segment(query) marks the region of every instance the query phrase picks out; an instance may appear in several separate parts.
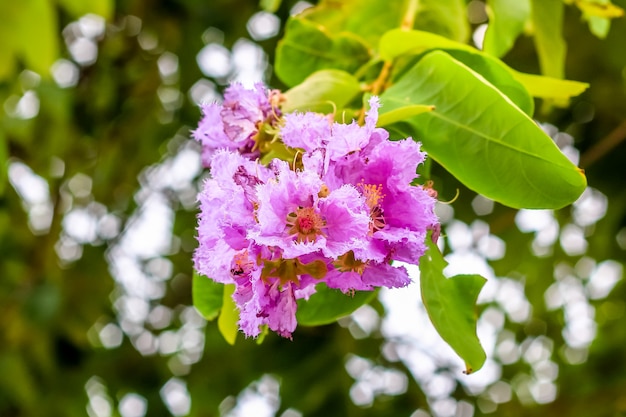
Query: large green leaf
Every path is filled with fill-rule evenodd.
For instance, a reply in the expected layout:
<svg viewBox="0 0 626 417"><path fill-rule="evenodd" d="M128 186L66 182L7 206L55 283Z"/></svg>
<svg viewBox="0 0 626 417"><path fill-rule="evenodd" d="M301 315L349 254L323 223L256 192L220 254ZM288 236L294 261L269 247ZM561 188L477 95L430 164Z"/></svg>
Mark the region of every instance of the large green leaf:
<svg viewBox="0 0 626 417"><path fill-rule="evenodd" d="M0 128L0 197L2 197L4 193L7 181L8 159L8 144L4 132Z"/></svg>
<svg viewBox="0 0 626 417"><path fill-rule="evenodd" d="M222 308L217 322L218 328L226 341L231 345L235 343L239 329L238 327L239 311L232 297L235 290L235 284L226 284L224 286Z"/></svg>
<svg viewBox="0 0 626 417"><path fill-rule="evenodd" d="M17 3L21 5L21 20L19 24L20 32L16 34L19 38L20 46L19 53L25 60L29 68L45 77L50 75L50 68L58 57L60 48L59 43L59 32L56 13L51 0L25 0Z"/></svg>
<svg viewBox="0 0 626 417"><path fill-rule="evenodd" d="M89 13L93 13L101 16L106 19L110 19L113 17L114 5L114 0L92 0L88 1L82 0L57 0L73 17L78 18Z"/></svg>
<svg viewBox="0 0 626 417"><path fill-rule="evenodd" d="M434 105L435 109L407 120L405 133L422 142L429 155L471 189L505 205L517 208L560 208L575 201L586 188L585 175L565 157L552 141L533 120L513 105L509 99L482 77L460 62L441 51L434 51L424 57L395 84L381 95L381 114L403 107L418 104Z"/></svg>
<svg viewBox="0 0 626 417"><path fill-rule="evenodd" d="M287 112L296 111L312 111L324 113L330 113L342 108L352 100L361 90L359 81L352 75L344 71L330 69L315 72L308 77L300 84L283 93L286 99L282 107L283 111Z"/></svg>
<svg viewBox="0 0 626 417"><path fill-rule="evenodd" d="M624 15L624 10L621 8L612 4L610 0L566 0L567 5L573 2L583 13L583 18L588 21L589 28L592 33L600 39L604 39L608 34L611 24L611 19L621 17Z"/></svg>
<svg viewBox="0 0 626 417"><path fill-rule="evenodd" d="M531 15L534 31L534 40L539 58L539 62L542 74L552 77L559 78L564 78L564 70L566 51L566 45L561 32L563 24L563 17L564 5L562 0L531 0Z"/></svg>
<svg viewBox="0 0 626 417"><path fill-rule="evenodd" d="M464 0L389 0L385 1L375 0L322 0L316 7L309 9L303 13L303 17L310 21L322 26L330 33L338 34L344 32L348 32L355 35L371 48L376 48L380 38L383 34L392 29L401 27L405 18L414 18L413 26L422 30L439 34L448 38L463 42L467 41L469 34L469 25L466 17ZM413 16L409 15L413 11Z"/></svg>
<svg viewBox="0 0 626 417"><path fill-rule="evenodd" d="M311 326L316 326L331 323L342 317L349 315L358 308L372 300L378 292L374 291L358 291L351 295L343 294L340 290L328 288L325 284L321 283L316 286L316 293L311 296L308 301L303 299L298 300L298 307L296 315L297 320L300 325Z"/></svg>
<svg viewBox="0 0 626 417"><path fill-rule="evenodd" d="M335 0L321 0L318 5L306 11L303 16L308 20L324 27L328 32L333 33L349 32L355 35L371 48L376 46L380 37L389 29L400 27L405 0L390 0L386 1L374 0L343 0L339 2Z"/></svg>
<svg viewBox="0 0 626 417"><path fill-rule="evenodd" d="M11 42L6 37L2 30L0 28L0 82L5 79L8 79L13 73L15 69L15 64L13 46Z"/></svg>
<svg viewBox="0 0 626 417"><path fill-rule="evenodd" d="M474 53L481 53L476 49L466 44L452 40L440 35L420 30L409 30L395 29L387 32L381 39L379 45L379 52L382 58L386 60L391 60L403 55L418 55L429 50L436 49L462 50Z"/></svg>
<svg viewBox="0 0 626 417"><path fill-rule="evenodd" d="M418 10L415 22L414 27L421 30L435 33L443 36L447 38L461 42L466 42L470 33L468 21L466 15L465 0L420 0L418 3Z"/></svg>
<svg viewBox="0 0 626 417"><path fill-rule="evenodd" d="M0 53L0 57L3 62L0 65L0 79L9 76L14 68L14 61L16 57L23 59L27 67L45 77L50 75L49 68L59 56L59 34L56 11L51 0L26 0L17 2L5 1L0 2L0 14L2 22L0 26L0 48L4 50Z"/></svg>
<svg viewBox="0 0 626 417"><path fill-rule="evenodd" d="M426 51L434 49L444 50L482 76L506 95L525 113L532 116L534 109L534 102L525 87L515 78L513 70L501 61L470 46L447 39L441 36L421 31L412 31L394 30L389 32L381 39L380 52L384 58L391 59L403 55L422 54Z"/></svg>
<svg viewBox="0 0 626 417"><path fill-rule="evenodd" d="M385 34L381 39L379 50L382 57L389 60L408 55L418 55L430 50L441 49L455 55L456 58L481 74L502 91L508 94L515 90L519 90L519 86L501 73L505 70L530 94L535 97L563 100L578 95L588 88L588 84L574 81L564 80L556 78L522 73L514 70L498 59L491 56L468 45L450 40L438 35L421 31L392 30ZM509 97L524 110L523 102L528 102L523 93L518 93L517 97L522 100L516 99L513 93ZM489 74L494 72L499 75L497 79Z"/></svg>
<svg viewBox="0 0 626 417"><path fill-rule="evenodd" d="M222 308L223 302L224 284L218 283L207 277L201 275L194 271L192 279L192 293L193 305L206 320L212 320L216 318Z"/></svg>
<svg viewBox="0 0 626 417"><path fill-rule="evenodd" d="M380 115L376 124L381 127L385 126L402 121L425 112L434 111L435 107L431 105L416 104L398 108Z"/></svg>
<svg viewBox="0 0 626 417"><path fill-rule="evenodd" d="M448 50L447 53L457 60L461 62L483 77L491 84L503 93L525 113L532 117L534 113L534 101L530 93L520 81L515 76L512 69L507 66L500 60L485 54L477 54L472 52L461 50Z"/></svg>
<svg viewBox="0 0 626 417"><path fill-rule="evenodd" d="M511 69L513 77L523 85L530 95L540 98L553 99L560 101L567 100L572 97L578 96L588 88L589 84L576 81L566 80L544 76L522 73Z"/></svg>
<svg viewBox="0 0 626 417"><path fill-rule="evenodd" d="M287 22L285 36L279 43L276 51L275 70L278 77L288 86L294 86L300 83L311 74L319 70L332 68L344 70L348 72L354 72L370 59L370 52L366 45L355 35L345 32L336 34L330 33L323 27L300 17L293 17Z"/></svg>
<svg viewBox="0 0 626 417"><path fill-rule="evenodd" d="M486 31L483 46L485 52L495 56L500 57L507 53L513 46L517 38L523 31L525 25L530 15L530 4L529 0L487 0L487 13L489 17L489 24Z"/></svg>
<svg viewBox="0 0 626 417"><path fill-rule="evenodd" d="M475 304L480 291L487 280L479 275L458 275L450 278L446 278L443 271L447 264L436 245L429 238L427 240L428 249L420 260L420 288L423 302L432 323L440 335L466 363L466 373L471 373L481 369L486 359L486 355L476 334L476 326L477 316Z"/></svg>

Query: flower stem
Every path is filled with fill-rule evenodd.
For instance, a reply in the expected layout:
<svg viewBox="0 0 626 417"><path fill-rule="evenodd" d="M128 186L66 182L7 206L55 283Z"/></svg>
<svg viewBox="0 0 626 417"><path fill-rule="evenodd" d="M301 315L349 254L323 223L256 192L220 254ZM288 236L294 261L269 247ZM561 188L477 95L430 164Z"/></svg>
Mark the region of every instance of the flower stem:
<svg viewBox="0 0 626 417"><path fill-rule="evenodd" d="M370 91L372 95L378 95L386 88L393 64L392 60L385 61L377 78L370 86ZM419 0L406 0L406 5L400 27L403 30L412 30L419 3ZM359 124L363 124L365 119L365 108L363 108L359 116Z"/></svg>

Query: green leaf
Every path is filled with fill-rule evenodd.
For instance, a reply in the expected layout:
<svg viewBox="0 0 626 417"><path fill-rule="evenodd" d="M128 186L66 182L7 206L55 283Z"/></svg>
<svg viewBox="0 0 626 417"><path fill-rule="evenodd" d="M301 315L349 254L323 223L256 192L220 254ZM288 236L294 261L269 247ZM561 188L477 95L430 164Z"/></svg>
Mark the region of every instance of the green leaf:
<svg viewBox="0 0 626 417"><path fill-rule="evenodd" d="M436 106L419 104L417 105L410 105L403 107L398 108L391 111L383 114L379 116L377 124L380 127L402 121L425 112L429 112L434 110Z"/></svg>
<svg viewBox="0 0 626 417"><path fill-rule="evenodd" d="M580 94L589 88L589 84L570 80L564 80L543 76L523 73L512 70L513 77L523 85L532 96L540 98L555 99L560 101L569 99Z"/></svg>
<svg viewBox="0 0 626 417"><path fill-rule="evenodd" d="M15 69L15 64L13 46L3 37L2 31L0 31L0 83L4 80L9 78L13 73Z"/></svg>
<svg viewBox="0 0 626 417"><path fill-rule="evenodd" d="M195 270L192 279L192 293L193 305L204 318L209 321L216 318L222 308L223 302L224 284L218 283L207 277L199 274Z"/></svg>
<svg viewBox="0 0 626 417"><path fill-rule="evenodd" d="M386 1L374 0L343 0L339 2L335 0L321 0L318 5L303 12L306 19L323 27L330 33L349 32L361 39L365 44L372 48L376 46L380 38L386 31L400 26L403 13L404 0L390 0Z"/></svg>
<svg viewBox="0 0 626 417"><path fill-rule="evenodd" d="M108 20L112 18L114 13L114 0L92 0L88 1L82 0L58 0L59 4L67 10L74 18L78 18L86 14L91 13L99 15Z"/></svg>
<svg viewBox="0 0 626 417"><path fill-rule="evenodd" d="M346 106L361 90L358 80L352 75L344 71L332 69L316 71L308 77L300 84L292 88L284 93L286 100L282 106L283 111L287 112L296 111L311 111L323 113L332 113Z"/></svg>
<svg viewBox="0 0 626 417"><path fill-rule="evenodd" d="M579 9L587 16L591 16L610 19L624 16L624 9L613 4L607 0L575 0L574 2Z"/></svg>
<svg viewBox="0 0 626 417"><path fill-rule="evenodd" d="M217 322L218 328L226 341L231 345L235 343L239 329L238 327L239 313L238 309L232 297L235 290L235 284L226 284L224 286L222 308Z"/></svg>
<svg viewBox="0 0 626 417"><path fill-rule="evenodd" d="M395 29L387 32L381 39L379 45L379 52L382 58L386 60L391 60L403 55L418 55L429 50L436 49L462 50L474 53L480 53L480 51L473 47L444 37L436 34L419 30L409 30Z"/></svg>
<svg viewBox="0 0 626 417"><path fill-rule="evenodd" d="M453 41L437 35L426 32L414 31L392 30L385 34L381 39L379 50L382 57L389 60L405 55L418 55L430 50L439 49L454 55L454 57L485 77L489 81L508 95L520 108L525 109L524 102L528 103L522 93L515 98L512 90L519 90L519 85L513 83L503 75L501 70L506 70L531 95L536 97L561 100L580 94L587 88L589 84L549 77L522 73L511 68L498 59L484 53L468 45ZM498 74L497 79L489 73ZM529 116L532 112L525 111Z"/></svg>
<svg viewBox="0 0 626 417"><path fill-rule="evenodd" d="M371 301L376 295L377 291L360 291L356 292L352 295L343 294L340 290L328 288L325 284L321 283L316 286L316 293L311 296L308 301L303 299L298 300L298 308L296 313L296 317L299 325L310 326L317 326L331 323L342 317L347 316L361 306Z"/></svg>
<svg viewBox="0 0 626 417"><path fill-rule="evenodd" d="M611 25L611 19L622 17L625 11L621 8L612 4L609 0L575 0L574 2L581 11L585 20L587 20L590 31L598 38L603 39L607 36ZM571 0L566 2L567 5L573 2Z"/></svg>
<svg viewBox="0 0 626 417"><path fill-rule="evenodd" d="M59 33L56 12L50 0L25 0L17 2L4 1L0 2L0 16L2 16L2 24L0 24L0 62L0 80L11 75L15 67L15 58L21 58L29 69L35 71L45 78L50 75L49 68L59 56Z"/></svg>
<svg viewBox="0 0 626 417"><path fill-rule="evenodd" d="M421 141L429 155L471 189L505 205L516 208L560 208L575 201L586 188L585 175L565 157L552 141L531 118L513 105L509 99L482 77L444 52L434 51L424 57L395 84L381 95L381 115L401 107L419 104L433 104L435 109L407 120L405 134Z"/></svg>
<svg viewBox="0 0 626 417"><path fill-rule="evenodd" d="M374 0L321 0L318 5L304 12L302 16L309 21L323 27L327 32L335 34L344 33L350 33L358 37L370 48L375 48L378 44L380 37L389 30L399 28L410 6L406 0L390 0L386 1ZM464 0L411 0L417 3L414 19L414 27L422 30L439 34L448 38L464 42L469 38L469 26L466 16Z"/></svg>
<svg viewBox="0 0 626 417"><path fill-rule="evenodd" d="M513 46L518 36L523 32L525 24L530 15L530 4L529 0L487 0L487 13L489 17L489 22L485 36L483 46L483 50L487 53L499 57L505 55Z"/></svg>
<svg viewBox="0 0 626 417"><path fill-rule="evenodd" d="M524 85L517 80L513 74L514 71L498 59L482 53L478 54L460 50L445 51L454 58L462 63L486 79L491 84L504 94L527 115L532 117L534 110L534 102L531 95Z"/></svg>
<svg viewBox="0 0 626 417"><path fill-rule="evenodd" d="M387 59L392 59L401 55L422 54L426 51L434 49L442 49L475 71L479 73L506 95L525 113L532 116L534 109L534 102L526 89L514 76L515 71L501 61L474 48L431 33L419 31L411 31L396 30L388 32L381 40L380 49L381 55Z"/></svg>
<svg viewBox="0 0 626 417"><path fill-rule="evenodd" d="M418 3L418 9L414 26L417 29L438 34L450 39L463 43L468 40L470 32L469 24L466 15L465 0L420 0Z"/></svg>
<svg viewBox="0 0 626 417"><path fill-rule="evenodd" d="M607 36L610 29L611 23L610 19L596 16L589 16L587 19L589 28L592 33L598 38L603 39Z"/></svg>
<svg viewBox="0 0 626 417"><path fill-rule="evenodd" d="M285 36L279 43L276 51L275 70L278 77L288 86L293 86L300 83L311 74L322 69L337 69L354 72L370 59L370 52L366 45L355 35L348 33L331 34L322 27L299 17L292 17L287 21Z"/></svg>
<svg viewBox="0 0 626 417"><path fill-rule="evenodd" d="M59 33L56 12L51 1L47 0L25 0L19 4L22 6L19 24L19 33L15 35L19 38L18 52L24 59L28 67L42 76L47 77L50 75L50 68L59 56Z"/></svg>
<svg viewBox="0 0 626 417"><path fill-rule="evenodd" d="M270 13L274 13L279 9L281 2L281 0L260 0L259 6L265 11Z"/></svg>
<svg viewBox="0 0 626 417"><path fill-rule="evenodd" d="M5 135L1 128L0 130L0 197L2 197L4 193L8 178L8 143Z"/></svg>
<svg viewBox="0 0 626 417"><path fill-rule="evenodd" d="M427 242L428 249L420 260L420 285L422 298L424 305L432 323L439 334L465 362L467 374L477 371L482 367L486 359L486 355L476 334L476 323L477 319L476 306L476 301L486 279L479 275L458 275L450 278L446 278L443 271L447 264L436 245L428 237Z"/></svg>
<svg viewBox="0 0 626 417"><path fill-rule="evenodd" d="M552 77L559 78L564 78L564 68L566 52L566 45L562 35L564 5L562 0L531 0L531 15L534 31L534 40L539 58L539 62L542 74Z"/></svg>

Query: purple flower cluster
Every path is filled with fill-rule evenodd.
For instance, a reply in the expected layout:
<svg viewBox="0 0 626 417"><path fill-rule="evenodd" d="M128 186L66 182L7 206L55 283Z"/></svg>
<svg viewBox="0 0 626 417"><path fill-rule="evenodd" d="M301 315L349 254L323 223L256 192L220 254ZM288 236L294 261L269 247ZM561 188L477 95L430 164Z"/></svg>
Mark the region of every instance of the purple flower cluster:
<svg viewBox="0 0 626 417"><path fill-rule="evenodd" d="M197 129L192 132L192 136L202 144L202 158L204 166L209 167L211 158L217 149L227 149L238 152L250 158L257 158L260 154L260 145L267 128L275 125L280 117L279 103L282 98L278 90L266 90L262 84L257 83L252 90L245 89L241 84L232 84L224 91L224 100L222 104L215 103L202 105L203 116Z"/></svg>
<svg viewBox="0 0 626 417"><path fill-rule="evenodd" d="M219 283L236 284L234 299L240 311L239 327L248 336L258 336L264 324L283 337L290 337L296 326L296 300L310 297L319 282L347 293L379 287L403 287L410 283L406 268L392 266L390 261L395 260L417 264L426 249L424 241L428 230L437 228L438 221L434 213L435 199L429 189L409 184L415 179L417 166L424 161L425 155L414 140L388 141L388 131L376 127L379 103L376 97L372 98L364 125L335 123L326 115L314 113L295 113L283 115L271 105L270 93L258 86L253 90L245 90L238 86L231 86L221 110L216 105L204 106L204 118L194 135L203 142L203 155L207 156L212 175L199 195L200 207L198 234L199 246L194 256L195 269ZM276 117L281 142L297 156L293 161L273 160L267 167L250 158L259 121L266 123L269 117Z"/></svg>

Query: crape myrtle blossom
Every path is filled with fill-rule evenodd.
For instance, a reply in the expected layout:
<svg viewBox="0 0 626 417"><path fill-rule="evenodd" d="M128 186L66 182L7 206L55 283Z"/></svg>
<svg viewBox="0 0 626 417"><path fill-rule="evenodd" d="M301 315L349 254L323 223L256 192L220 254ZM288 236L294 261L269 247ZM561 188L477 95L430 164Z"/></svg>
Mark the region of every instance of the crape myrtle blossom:
<svg viewBox="0 0 626 417"><path fill-rule="evenodd" d="M234 150L253 159L260 155L260 147L267 139L268 131L275 127L281 114L279 106L282 96L278 90L268 90L260 83L256 83L253 89L247 89L238 83L234 83L225 89L223 103L202 104L201 108L203 116L197 128L191 132L193 137L202 144L202 161L205 166L209 168L212 155L219 149L229 149Z"/></svg>
<svg viewBox="0 0 626 417"><path fill-rule="evenodd" d="M309 299L320 282L349 294L356 290L372 290L378 287L402 287L411 283L405 268L392 266L390 261L397 260L417 264L426 249L424 242L428 230L437 228L438 222L434 212L435 199L430 189L410 185L415 178L417 165L424 161L425 155L413 140L389 141L387 131L376 126L379 105L377 97L372 97L364 126L333 122L331 117L314 113L295 113L282 116L277 123L284 146L301 155L301 159L288 162L275 159L266 167L250 159L251 155L240 147L226 146L210 148L211 179L206 180L199 196L200 208L198 231L199 246L194 255L195 269L219 283L235 285L234 300L240 312L239 328L248 336L256 337L265 326L285 337L290 337L296 326L297 299ZM202 130L209 136L204 143L218 144L227 127L216 133L214 127L206 126ZM220 112L218 126L233 125L229 114ZM259 102L244 101L240 106L254 108ZM243 129L236 134L242 136L247 130ZM237 92L249 99L251 95Z"/></svg>

